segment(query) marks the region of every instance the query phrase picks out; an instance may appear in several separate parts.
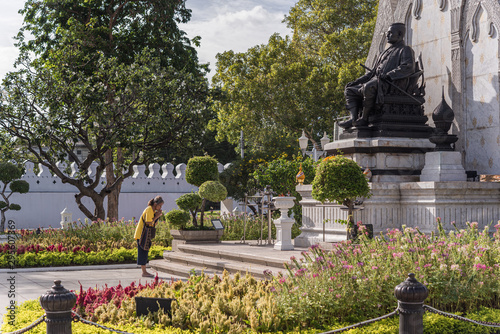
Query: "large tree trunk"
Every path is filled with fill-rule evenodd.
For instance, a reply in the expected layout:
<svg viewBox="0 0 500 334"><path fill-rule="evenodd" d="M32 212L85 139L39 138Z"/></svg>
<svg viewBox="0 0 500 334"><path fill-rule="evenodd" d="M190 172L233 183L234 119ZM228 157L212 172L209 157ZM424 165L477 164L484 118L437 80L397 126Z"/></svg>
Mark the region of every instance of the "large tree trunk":
<svg viewBox="0 0 500 334"><path fill-rule="evenodd" d="M91 198L95 206L94 214L81 202L81 198L85 197L81 192L79 194L75 195L75 199L79 209L90 219L93 221L100 219L104 220L106 218L104 206L104 197L96 193L86 195Z"/></svg>
<svg viewBox="0 0 500 334"><path fill-rule="evenodd" d="M109 193L107 203L107 217L112 221L119 219L119 197L121 189L121 183L114 190ZM108 150L105 154L106 168L106 179L107 185L112 185L116 180L114 172L113 158L113 154L112 150ZM123 156L121 148L117 148L117 165L121 165L122 159L123 161Z"/></svg>

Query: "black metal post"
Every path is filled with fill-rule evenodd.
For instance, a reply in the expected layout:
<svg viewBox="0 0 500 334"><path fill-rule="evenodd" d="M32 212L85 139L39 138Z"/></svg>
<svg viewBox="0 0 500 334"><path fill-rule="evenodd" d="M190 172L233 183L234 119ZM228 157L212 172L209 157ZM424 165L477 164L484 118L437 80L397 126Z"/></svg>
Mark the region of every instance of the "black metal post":
<svg viewBox="0 0 500 334"><path fill-rule="evenodd" d="M72 320L72 309L76 303L76 298L75 294L69 291L62 286L60 280L55 280L51 290L48 290L45 294L40 297L40 303L46 314L46 329L47 334L71 334L72 330L71 326Z"/></svg>
<svg viewBox="0 0 500 334"><path fill-rule="evenodd" d="M423 317L424 311L423 306L424 302L428 295L428 289L421 283L415 279L415 274L409 273L407 279L396 287L394 292L395 296L398 300L398 310L400 315L399 326L399 334L423 334Z"/></svg>

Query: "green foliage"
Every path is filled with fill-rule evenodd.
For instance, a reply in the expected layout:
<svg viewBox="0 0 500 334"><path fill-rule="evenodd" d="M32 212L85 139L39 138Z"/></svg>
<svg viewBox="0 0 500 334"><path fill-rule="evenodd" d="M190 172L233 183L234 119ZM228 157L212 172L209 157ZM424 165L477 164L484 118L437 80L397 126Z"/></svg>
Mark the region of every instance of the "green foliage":
<svg viewBox="0 0 500 334"><path fill-rule="evenodd" d="M189 159L186 169L186 181L190 184L200 187L204 182L209 181L218 181L219 179L218 162L213 158L209 156L200 156Z"/></svg>
<svg viewBox="0 0 500 334"><path fill-rule="evenodd" d="M25 16L23 26L17 38L20 51L16 71L6 75L1 98L3 103L0 112L0 130L9 138L19 140L19 144L32 155L33 162L42 164L64 183L74 186L79 192L75 198L83 213L93 220L105 218L104 199L109 194L118 192L123 180L132 175L135 166L157 162L161 152L182 147L193 138L198 138L214 111L208 110L209 87L205 77L206 67L198 64L196 51L177 24L189 22L190 12L185 6L185 1L164 1L160 0L129 2L76 0L54 4L53 0L27 0L21 13ZM56 164L60 161L69 164L74 161L78 172L72 176L62 173ZM89 152L83 160L75 154L77 145L82 145ZM98 163L94 177L88 176L88 168L94 162ZM103 190L96 191L105 170L107 179ZM91 197L95 210L86 207L82 197Z"/></svg>
<svg viewBox="0 0 500 334"><path fill-rule="evenodd" d="M220 174L220 181L226 188L228 192L228 196L240 201L245 198L245 194L252 195L256 193L258 189L255 180L252 175L258 166L267 160L263 157L258 157L247 155L243 159L239 158L231 163L232 164Z"/></svg>
<svg viewBox="0 0 500 334"><path fill-rule="evenodd" d="M89 251L98 251L117 248L136 249L137 245L134 236L136 226L136 222L132 221L98 221L90 223L73 222L63 229L53 229L55 228L42 229L39 234L33 230L23 230L19 231L19 237L16 241L16 245L17 249L29 249L37 246L45 249L52 245L60 245L65 248L72 249L77 246L85 249ZM157 226L156 236L152 244L166 247L171 244L171 237L167 223L160 220Z"/></svg>
<svg viewBox="0 0 500 334"><path fill-rule="evenodd" d="M0 162L0 182L7 184L13 181L22 177L23 171L22 169L18 167L14 164L9 162Z"/></svg>
<svg viewBox="0 0 500 334"><path fill-rule="evenodd" d="M237 215L231 214L220 215L219 219L225 228L221 240L228 241L240 241L245 233L245 240L259 240L257 239L267 240L268 236L268 221L267 217L261 218L261 216L249 215L241 214ZM298 224L292 224L292 239L293 239L302 233ZM275 224L271 223L271 238L276 240L276 229ZM262 230L262 236L261 235Z"/></svg>
<svg viewBox="0 0 500 334"><path fill-rule="evenodd" d="M323 203L326 201L335 202L348 207L349 221L351 225L354 223L352 213L353 215L354 203L356 197L371 197L368 182L360 167L356 162L341 155L327 157L317 165L315 178L312 183L312 197L317 200Z"/></svg>
<svg viewBox="0 0 500 334"><path fill-rule="evenodd" d="M218 202L223 200L226 199L227 195L227 189L218 181L206 181L200 186L199 191L199 195L203 198L208 200L212 202Z"/></svg>
<svg viewBox="0 0 500 334"><path fill-rule="evenodd" d="M175 226L175 227L180 229L185 228L190 219L189 213L183 210L174 209L165 214L166 221L170 223Z"/></svg>
<svg viewBox="0 0 500 334"><path fill-rule="evenodd" d="M19 211L21 210L21 206L17 204L16 204L13 203L9 205L9 208L10 210Z"/></svg>
<svg viewBox="0 0 500 334"><path fill-rule="evenodd" d="M292 159L287 159L287 155L283 155L279 158L262 164L253 172L253 176L257 182L258 187L262 189L269 184L276 195L282 195L290 194L296 198L294 207L291 209L297 222L301 225L301 216L302 208L299 203L302 199L301 195L295 189L297 184L296 177L300 167L301 166L306 177L304 183L309 185L314 178L315 172L313 159L307 158L304 159L302 155L296 157L292 155Z"/></svg>
<svg viewBox="0 0 500 334"><path fill-rule="evenodd" d="M97 251L86 252L83 250L74 251L68 250L60 252L56 251L50 251L46 250L37 252L28 252L15 255L16 267L23 268L59 266L80 265L117 264L115 263L132 263L137 260L137 248L126 249L122 247L120 248L108 249ZM157 259L163 257L163 251L168 248L162 246L154 245L150 248L149 259ZM12 255L8 253L0 253L0 268L9 268L9 261Z"/></svg>
<svg viewBox="0 0 500 334"><path fill-rule="evenodd" d="M295 146L302 129L319 151L319 139L323 131L330 131L335 118L344 112L344 86L365 72L359 64L365 62L371 42L376 20L378 0L348 0L339 2L335 0L299 0L291 9L284 22L293 30L292 37L274 34L269 39L267 44L255 46L242 53L227 51L217 56L216 73L213 78L213 85L221 89L222 95L215 103L215 107L218 112L218 119L210 122L210 127L217 130L219 139L225 139L234 144L238 143L240 131L244 131L246 148L252 153L257 151L285 153L292 154L286 148Z"/></svg>
<svg viewBox="0 0 500 334"><path fill-rule="evenodd" d="M25 193L29 192L29 184L27 181L23 180L15 180L11 182L9 186L11 191L14 192L21 193Z"/></svg>
<svg viewBox="0 0 500 334"><path fill-rule="evenodd" d="M22 177L23 169L14 164L10 162L0 162L0 181L3 185L0 189L0 197L4 200L0 202L0 212L1 216L0 221L0 231L3 232L5 228L5 224L6 218L5 213L9 210L19 211L21 208L21 206L17 204L11 203L9 199L14 193L27 193L29 190L29 183L24 180L17 180ZM5 192L8 185L11 191L8 195Z"/></svg>
<svg viewBox="0 0 500 334"><path fill-rule="evenodd" d="M217 130L219 139L225 139L234 144L238 143L241 129L244 133L246 149L251 153L259 152L292 154L296 152L297 139L304 128L309 137L316 142L319 138L318 134L333 127L334 117L336 113L332 107L335 102L328 86L330 79L320 66L320 59L307 56L289 37L283 38L277 35L272 35L267 44L256 46L243 53L228 51L217 55L217 71L213 80L214 85L220 88L224 94L215 103L215 107L218 111L218 119L211 121L210 127Z"/></svg>
<svg viewBox="0 0 500 334"><path fill-rule="evenodd" d="M198 193L188 193L190 194L185 194L181 196L176 200L176 204L178 205L180 209L187 211L197 210L196 209L201 205L202 201L202 199Z"/></svg>
<svg viewBox="0 0 500 334"><path fill-rule="evenodd" d="M357 197L367 197L370 192L367 180L360 167L356 162L341 155L337 155L325 159L318 164L315 177L312 183L312 194L313 198L323 203L326 201L335 202L342 204L347 199L351 199Z"/></svg>

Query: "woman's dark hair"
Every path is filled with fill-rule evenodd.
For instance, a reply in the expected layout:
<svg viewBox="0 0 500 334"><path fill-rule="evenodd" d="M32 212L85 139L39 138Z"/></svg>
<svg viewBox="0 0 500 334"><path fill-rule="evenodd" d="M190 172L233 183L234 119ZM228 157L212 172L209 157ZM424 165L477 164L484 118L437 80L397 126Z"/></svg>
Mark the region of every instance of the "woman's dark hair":
<svg viewBox="0 0 500 334"><path fill-rule="evenodd" d="M150 200L149 199L148 206L154 206L152 205L157 204L164 203L164 202L161 196L156 196L156 197Z"/></svg>

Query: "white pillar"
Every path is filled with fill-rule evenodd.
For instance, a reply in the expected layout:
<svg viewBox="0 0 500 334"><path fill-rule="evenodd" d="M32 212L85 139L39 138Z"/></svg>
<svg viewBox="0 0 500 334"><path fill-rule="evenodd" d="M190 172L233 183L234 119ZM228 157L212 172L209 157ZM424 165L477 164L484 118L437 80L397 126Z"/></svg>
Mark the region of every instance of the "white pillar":
<svg viewBox="0 0 500 334"><path fill-rule="evenodd" d="M273 200L276 208L281 210L281 217L277 219L273 220L276 227L276 242L273 248L281 251L288 250L294 250L294 245L292 244L291 233L291 229L294 222L293 218L288 217L288 210L293 207L294 203L295 197L274 197Z"/></svg>

